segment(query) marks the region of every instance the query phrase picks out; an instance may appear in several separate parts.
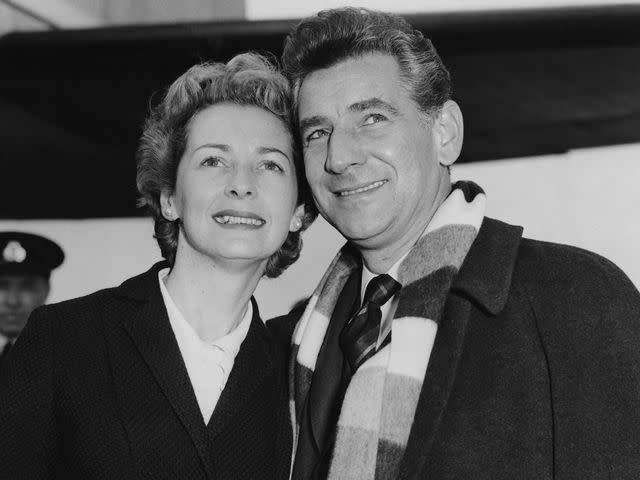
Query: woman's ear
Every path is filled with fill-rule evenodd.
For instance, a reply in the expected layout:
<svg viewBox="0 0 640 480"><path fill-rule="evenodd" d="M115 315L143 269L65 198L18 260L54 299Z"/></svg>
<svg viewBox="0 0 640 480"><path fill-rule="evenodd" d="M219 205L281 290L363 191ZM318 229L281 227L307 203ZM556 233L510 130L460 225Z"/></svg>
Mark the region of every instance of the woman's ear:
<svg viewBox="0 0 640 480"><path fill-rule="evenodd" d="M299 231L302 227L305 213L304 205L300 205L296 207L296 208L290 222L290 226L289 231L291 232L295 232Z"/></svg>
<svg viewBox="0 0 640 480"><path fill-rule="evenodd" d="M162 191L160 195L160 203L162 216L169 221L174 221L178 219L178 215L175 208L174 204L173 195L166 191Z"/></svg>
<svg viewBox="0 0 640 480"><path fill-rule="evenodd" d="M452 100L448 100L441 108L434 122L436 146L438 152L439 162L442 166L449 167L458 159L462 148L464 133L464 127L462 113L457 103Z"/></svg>

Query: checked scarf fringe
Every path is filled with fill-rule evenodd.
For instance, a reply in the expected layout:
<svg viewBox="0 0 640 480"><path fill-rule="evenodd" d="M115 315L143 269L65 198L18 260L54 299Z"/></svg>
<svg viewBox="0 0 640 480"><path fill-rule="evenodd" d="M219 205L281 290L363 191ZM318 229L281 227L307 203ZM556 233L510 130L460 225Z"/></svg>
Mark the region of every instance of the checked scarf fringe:
<svg viewBox="0 0 640 480"><path fill-rule="evenodd" d="M481 188L472 182L458 182L436 212L423 235L400 265L399 280L403 287L399 293L399 302L392 324L391 343L380 350L360 367L352 378L345 395L338 422L335 446L329 470L329 479L378 480L396 478L406 446L436 333L451 284L476 236L483 220L486 198ZM313 294L293 334L293 351L290 363L290 401L294 439L293 453L296 449L303 406L309 392L317 357L338 297L349 276L360 265L354 249L347 243L335 257Z"/></svg>

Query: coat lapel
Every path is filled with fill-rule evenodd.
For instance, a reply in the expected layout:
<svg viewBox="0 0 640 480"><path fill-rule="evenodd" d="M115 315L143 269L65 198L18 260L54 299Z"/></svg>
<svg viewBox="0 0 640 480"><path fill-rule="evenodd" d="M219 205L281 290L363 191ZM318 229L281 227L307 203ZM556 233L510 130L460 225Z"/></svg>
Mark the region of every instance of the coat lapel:
<svg viewBox="0 0 640 480"><path fill-rule="evenodd" d="M134 313L122 320L122 324L154 377L167 400L190 436L209 478L214 476L205 436L205 425L185 366L167 314L158 283L158 272L162 266L156 265L151 271L122 285L118 291L122 295L142 302L141 307Z"/></svg>
<svg viewBox="0 0 640 480"><path fill-rule="evenodd" d="M269 334L259 315L258 306L252 297L253 316L247 335L234 361L234 365L207 427L209 433L214 439L232 423L237 415L242 414L244 408L256 393L264 387L265 383L275 381L275 367L267 338Z"/></svg>
<svg viewBox="0 0 640 480"><path fill-rule="evenodd" d="M407 445L401 464L398 479L415 479L424 478L423 469L426 463L455 382L456 375L464 348L464 342L471 310L472 302L494 315L500 312L506 303L522 231L521 227L514 227L492 219L486 218L451 288L438 329L429 361Z"/></svg>

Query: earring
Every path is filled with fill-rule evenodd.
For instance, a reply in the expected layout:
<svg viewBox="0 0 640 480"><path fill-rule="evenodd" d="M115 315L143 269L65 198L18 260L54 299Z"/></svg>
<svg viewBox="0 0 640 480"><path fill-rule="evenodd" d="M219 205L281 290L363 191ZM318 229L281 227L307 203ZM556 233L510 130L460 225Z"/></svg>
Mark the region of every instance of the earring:
<svg viewBox="0 0 640 480"><path fill-rule="evenodd" d="M299 218L295 218L293 221L293 227L294 231L298 231L302 227L302 223L300 219Z"/></svg>

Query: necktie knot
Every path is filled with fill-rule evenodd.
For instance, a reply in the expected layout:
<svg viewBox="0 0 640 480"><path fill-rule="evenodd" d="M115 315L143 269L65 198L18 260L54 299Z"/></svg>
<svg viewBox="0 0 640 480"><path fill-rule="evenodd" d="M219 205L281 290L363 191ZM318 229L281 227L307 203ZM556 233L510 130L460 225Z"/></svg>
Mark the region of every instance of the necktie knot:
<svg viewBox="0 0 640 480"><path fill-rule="evenodd" d="M373 303L380 307L386 303L400 288L400 284L389 275L387 274L382 274L373 278L366 287L365 294L363 300L363 306L365 306L369 303Z"/></svg>
<svg viewBox="0 0 640 480"><path fill-rule="evenodd" d="M376 353L381 321L381 308L402 286L387 274L382 274L372 279L366 289L362 306L358 312L344 328L340 336L340 344L352 374L358 369L361 364Z"/></svg>

